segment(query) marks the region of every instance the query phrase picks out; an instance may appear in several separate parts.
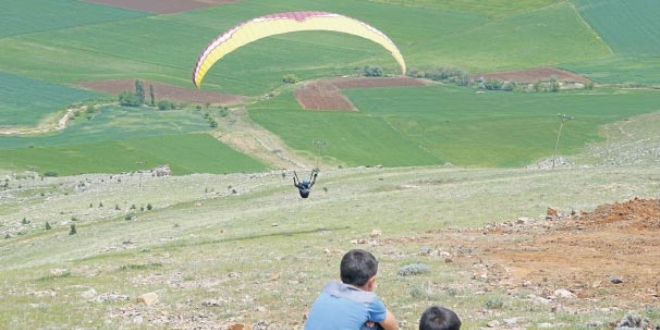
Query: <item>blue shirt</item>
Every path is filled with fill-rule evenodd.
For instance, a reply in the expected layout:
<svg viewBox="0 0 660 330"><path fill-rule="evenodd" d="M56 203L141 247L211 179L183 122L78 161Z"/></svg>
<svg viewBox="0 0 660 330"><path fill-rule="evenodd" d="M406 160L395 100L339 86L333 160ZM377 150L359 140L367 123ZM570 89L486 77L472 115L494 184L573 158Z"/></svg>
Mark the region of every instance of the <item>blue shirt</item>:
<svg viewBox="0 0 660 330"><path fill-rule="evenodd" d="M332 281L326 285L310 309L304 329L307 330L360 330L367 321L380 322L385 320L387 311L384 305L375 293L361 290L352 286L336 281Z"/></svg>

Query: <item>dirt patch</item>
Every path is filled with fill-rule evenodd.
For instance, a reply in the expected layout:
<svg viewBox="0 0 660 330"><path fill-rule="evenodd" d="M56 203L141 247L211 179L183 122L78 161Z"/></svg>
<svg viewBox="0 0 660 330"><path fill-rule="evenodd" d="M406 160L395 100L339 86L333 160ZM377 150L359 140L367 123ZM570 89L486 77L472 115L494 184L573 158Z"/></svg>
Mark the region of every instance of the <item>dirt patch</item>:
<svg viewBox="0 0 660 330"><path fill-rule="evenodd" d="M380 77L376 78L360 77L352 77L348 78L337 78L317 81L306 84L295 91L295 96L299 103L304 109L313 110L357 110L348 98L341 93L342 89L363 88L394 87L397 86L415 86L426 85L425 81L409 77Z"/></svg>
<svg viewBox="0 0 660 330"><path fill-rule="evenodd" d="M195 89L191 89L150 81L142 81L148 97L149 89L149 85L153 86L156 101L163 100L204 104L208 103L213 104L226 105L230 105L242 103L246 98L245 96L219 93L215 92ZM110 94L118 94L124 91L135 91L135 80L113 80L111 81L92 81L77 83L78 86L95 91Z"/></svg>
<svg viewBox="0 0 660 330"><path fill-rule="evenodd" d="M294 94L299 103L304 109L313 110L356 110L356 109L350 100L342 94L340 89L335 85L326 81L319 81L306 84L303 88L297 89Z"/></svg>
<svg viewBox="0 0 660 330"><path fill-rule="evenodd" d="M210 7L238 1L241 0L87 0L88 2L97 3L110 6L119 7L135 10L149 12L159 14L169 14L192 10Z"/></svg>
<svg viewBox="0 0 660 330"><path fill-rule="evenodd" d="M514 222L494 224L482 229L432 232L424 239L425 243L451 245L456 256L453 261L475 269L475 275L496 286L506 288L520 288L525 287L548 296L556 295L557 290L566 290L578 298L593 299L611 299L621 306L641 306L660 303L660 279L657 274L660 267L660 199L634 199L627 202L601 205L592 212L573 212L565 216L561 211L549 208L545 220L518 219ZM476 265L484 266L479 269Z"/></svg>
<svg viewBox="0 0 660 330"><path fill-rule="evenodd" d="M490 79L520 83L533 83L539 80L548 80L554 77L558 79L560 82L569 83L578 83L585 84L589 82L587 78L571 72L551 67L541 67L523 70L476 74L472 76L472 80L477 80L482 77L487 80Z"/></svg>

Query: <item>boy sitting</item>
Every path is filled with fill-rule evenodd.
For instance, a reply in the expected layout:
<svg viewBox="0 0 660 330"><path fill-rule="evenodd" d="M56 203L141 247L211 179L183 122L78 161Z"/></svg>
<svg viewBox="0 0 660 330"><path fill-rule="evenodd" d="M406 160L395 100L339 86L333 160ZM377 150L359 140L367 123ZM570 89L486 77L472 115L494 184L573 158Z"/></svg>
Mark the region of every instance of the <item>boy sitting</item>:
<svg viewBox="0 0 660 330"><path fill-rule="evenodd" d="M370 252L359 249L355 249L346 253L341 260L340 275L342 282L332 281L326 285L310 309L304 330L351 330L372 329L399 330L398 325L392 313L388 311L382 302L374 292L378 261Z"/></svg>

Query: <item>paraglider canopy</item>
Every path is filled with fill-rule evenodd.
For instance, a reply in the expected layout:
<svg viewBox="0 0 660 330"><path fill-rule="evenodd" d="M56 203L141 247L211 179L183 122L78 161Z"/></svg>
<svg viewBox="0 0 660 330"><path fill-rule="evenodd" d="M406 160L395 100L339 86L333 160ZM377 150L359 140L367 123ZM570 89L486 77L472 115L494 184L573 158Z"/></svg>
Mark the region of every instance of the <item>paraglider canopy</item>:
<svg viewBox="0 0 660 330"><path fill-rule="evenodd" d="M406 67L403 57L397 47L385 34L373 27L361 21L345 16L327 12L303 11L301 12L289 12L267 15L252 19L237 25L224 32L214 39L202 52L197 61L192 74L192 80L195 86L199 87L204 77L212 65L229 53L240 47L259 39L274 35L302 31L311 31L315 30L340 32L363 37L379 44L390 52L401 68L402 74L406 73Z"/></svg>

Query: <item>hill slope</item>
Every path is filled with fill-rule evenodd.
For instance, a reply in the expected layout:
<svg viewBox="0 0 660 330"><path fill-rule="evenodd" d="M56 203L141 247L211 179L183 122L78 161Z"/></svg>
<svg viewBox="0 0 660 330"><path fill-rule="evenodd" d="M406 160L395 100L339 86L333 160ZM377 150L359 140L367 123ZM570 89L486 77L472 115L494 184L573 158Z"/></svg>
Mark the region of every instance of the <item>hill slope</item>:
<svg viewBox="0 0 660 330"><path fill-rule="evenodd" d="M547 259L552 252L538 249L562 243L604 241L621 242L621 233L569 220L570 211L592 212L600 205L660 196L660 169L654 156L642 167L622 153L620 166L562 166L553 171L533 169L472 169L444 167L324 169L309 200L300 199L291 183L291 172L272 172L259 174L199 175L157 177L148 172L119 175L90 175L61 178L6 177L0 200L0 231L6 238L0 242L1 279L0 326L11 328L73 327L82 323L95 327L110 323L134 330L141 327L223 329L230 323L269 324L271 329L289 329L302 325L303 315L324 283L336 277L336 266L343 251L357 247L372 250L380 260L378 291L406 329L413 329L423 308L439 301L461 314L466 329L478 329L488 323L508 320L525 327L575 325L596 322L604 324L618 320L626 310L637 310L654 320L658 315L643 307L653 303L655 291L621 295L622 289L609 283L612 275L637 287L647 279L645 269L655 269L653 264L641 264L628 271L620 267L616 273L603 273L606 267L589 268L578 260L562 261L554 257L551 269L525 257L537 253ZM622 257L631 252L644 260L657 260L651 234L647 240L626 240L626 246L611 245L611 251ZM414 262L430 266L430 273L410 277L397 275L399 269ZM136 296L155 291L161 302L148 308L136 303ZM620 220L616 225L658 222L657 216L647 212L646 218ZM536 242L558 231L564 242ZM637 122L635 132L658 117L647 117ZM659 138L654 130L649 136L634 136L637 141ZM612 134L608 146L625 141ZM518 255L514 263L501 257ZM520 283L515 280L528 275L529 282ZM577 235L593 235L582 241ZM609 157L619 154L615 147ZM478 313L485 309L495 313Z"/></svg>

